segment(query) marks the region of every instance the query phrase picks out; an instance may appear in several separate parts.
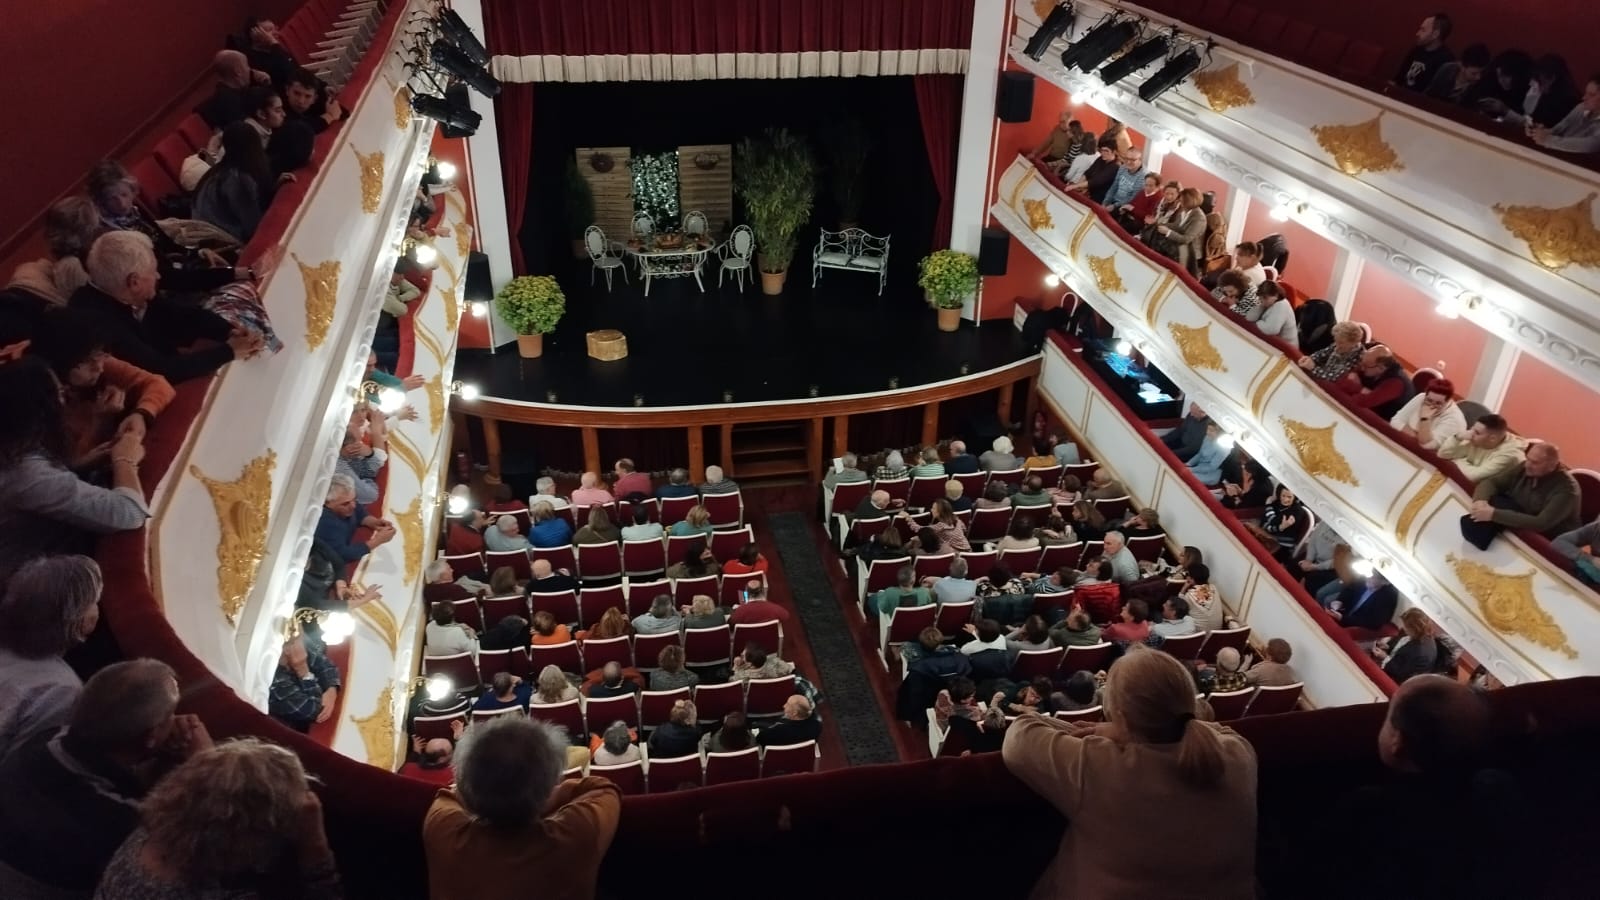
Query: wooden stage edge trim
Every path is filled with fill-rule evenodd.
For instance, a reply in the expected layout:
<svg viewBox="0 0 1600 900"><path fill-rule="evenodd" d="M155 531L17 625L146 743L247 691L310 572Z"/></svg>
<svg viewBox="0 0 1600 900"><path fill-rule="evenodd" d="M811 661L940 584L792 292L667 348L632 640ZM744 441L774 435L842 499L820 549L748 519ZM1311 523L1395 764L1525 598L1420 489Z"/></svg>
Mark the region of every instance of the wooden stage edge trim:
<svg viewBox="0 0 1600 900"><path fill-rule="evenodd" d="M724 403L690 406L629 408L576 406L533 402L483 395L470 401L454 396L451 411L488 420L528 424L592 428L660 428L793 420L869 413L924 405L980 393L1038 375L1042 357L1036 354L998 368L912 388L837 396L740 403Z"/></svg>

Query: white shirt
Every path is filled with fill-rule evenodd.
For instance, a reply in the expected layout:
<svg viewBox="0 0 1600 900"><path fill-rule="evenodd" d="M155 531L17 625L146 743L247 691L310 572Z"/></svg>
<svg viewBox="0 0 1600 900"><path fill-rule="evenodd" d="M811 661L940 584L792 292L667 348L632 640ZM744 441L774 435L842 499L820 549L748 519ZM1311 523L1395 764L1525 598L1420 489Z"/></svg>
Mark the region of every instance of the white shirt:
<svg viewBox="0 0 1600 900"><path fill-rule="evenodd" d="M1064 182L1070 185L1083 178L1084 174L1098 157L1098 152L1094 153L1077 155L1071 160L1062 177Z"/></svg>
<svg viewBox="0 0 1600 900"><path fill-rule="evenodd" d="M1431 415L1431 439L1420 444L1426 449L1437 449L1444 438L1451 435L1458 434L1466 430L1465 418L1457 403L1452 400ZM1423 413L1423 404L1426 397L1426 393L1419 393L1404 405L1389 422L1396 429L1410 429L1413 433L1419 430Z"/></svg>
<svg viewBox="0 0 1600 900"><path fill-rule="evenodd" d="M476 651L479 643L469 636L463 627L458 623L440 625L430 620L426 625L425 638L427 654L431 656L444 656Z"/></svg>
<svg viewBox="0 0 1600 900"><path fill-rule="evenodd" d="M1199 629L1193 619L1187 616L1174 620L1163 620L1152 624L1150 629L1152 633L1159 634L1165 637L1185 636L1197 633Z"/></svg>
<svg viewBox="0 0 1600 900"><path fill-rule="evenodd" d="M550 494L545 494L542 493L533 495L530 499L530 507L540 502L545 502L550 504L552 508L557 510L568 507L570 505L569 501L565 498Z"/></svg>
<svg viewBox="0 0 1600 900"><path fill-rule="evenodd" d="M1268 307L1262 308L1255 325L1264 335L1277 337L1292 346L1298 346L1298 336L1297 323L1290 303L1281 298Z"/></svg>
<svg viewBox="0 0 1600 900"><path fill-rule="evenodd" d="M1001 650L1006 650L1008 646L1006 636L1002 633L994 642L984 642L976 638L961 646L960 651L966 655L971 655L988 650L996 649Z"/></svg>
<svg viewBox="0 0 1600 900"><path fill-rule="evenodd" d="M1264 266L1259 263L1249 268L1240 270L1247 280L1252 288L1257 286L1267 280Z"/></svg>

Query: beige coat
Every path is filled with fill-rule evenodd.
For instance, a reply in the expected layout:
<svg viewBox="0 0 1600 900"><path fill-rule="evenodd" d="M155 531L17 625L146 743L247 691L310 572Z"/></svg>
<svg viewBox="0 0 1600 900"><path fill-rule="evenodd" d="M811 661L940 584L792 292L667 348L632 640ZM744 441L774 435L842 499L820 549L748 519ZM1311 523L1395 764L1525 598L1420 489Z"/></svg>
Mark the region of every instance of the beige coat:
<svg viewBox="0 0 1600 900"><path fill-rule="evenodd" d="M1521 464L1525 456L1527 442L1520 437L1508 434L1505 440L1495 448L1485 450L1474 445L1469 441L1461 441L1457 435L1448 435L1441 442L1437 451L1442 458L1455 461L1458 468L1467 479L1475 483L1491 478Z"/></svg>
<svg viewBox="0 0 1600 900"><path fill-rule="evenodd" d="M1182 783L1177 766L1178 746L1118 742L1104 736L1072 737L1065 722L1029 714L1018 719L1007 729L1001 754L1009 770L1058 809L1069 820L1057 853L1031 894L1034 899L1077 898L1088 900L1184 900L1249 900L1254 897L1256 814L1256 758L1252 747L1230 729L1199 722L1188 727L1218 727L1223 737L1227 771L1216 788L1199 790ZM1170 848L1171 854L1151 853L1151 848Z"/></svg>

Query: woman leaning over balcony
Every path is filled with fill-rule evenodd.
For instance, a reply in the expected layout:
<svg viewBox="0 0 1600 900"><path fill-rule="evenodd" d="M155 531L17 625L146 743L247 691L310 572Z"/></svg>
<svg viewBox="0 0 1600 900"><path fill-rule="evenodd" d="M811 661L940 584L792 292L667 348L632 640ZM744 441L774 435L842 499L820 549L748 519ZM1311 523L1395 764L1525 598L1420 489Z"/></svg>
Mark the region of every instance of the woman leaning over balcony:
<svg viewBox="0 0 1600 900"><path fill-rule="evenodd" d="M14 571L23 561L46 554L87 551L93 535L135 529L143 525L148 515L137 468L144 457L143 431L120 430L110 449L111 489L83 482L66 466L62 387L46 364L33 358L0 366L0 422L7 423L0 430L0 572Z"/></svg>

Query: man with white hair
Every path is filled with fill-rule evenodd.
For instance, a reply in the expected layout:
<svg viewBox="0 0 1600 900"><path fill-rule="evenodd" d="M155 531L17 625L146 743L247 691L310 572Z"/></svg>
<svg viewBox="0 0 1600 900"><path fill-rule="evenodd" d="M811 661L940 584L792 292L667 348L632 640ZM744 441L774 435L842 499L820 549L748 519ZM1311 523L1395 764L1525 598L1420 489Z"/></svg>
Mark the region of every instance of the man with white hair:
<svg viewBox="0 0 1600 900"><path fill-rule="evenodd" d="M1338 381L1361 364L1364 348L1363 343L1365 335L1360 326L1351 322L1340 322L1332 326L1331 333L1334 343L1309 356L1301 357L1297 363L1315 379L1330 382Z"/></svg>
<svg viewBox="0 0 1600 900"><path fill-rule="evenodd" d="M557 726L519 716L503 717L472 727L454 750L455 786L440 790L424 820L423 833L431 897L507 897L509 886L537 885L542 897L594 897L597 892L598 869L616 833L621 807L621 791L611 780L598 776L562 780L567 758L567 737Z"/></svg>
<svg viewBox="0 0 1600 900"><path fill-rule="evenodd" d="M1129 584L1139 580L1140 576L1138 563L1126 545L1125 537L1120 531L1109 531L1104 537L1104 560L1112 566L1112 581L1121 584Z"/></svg>
<svg viewBox="0 0 1600 900"><path fill-rule="evenodd" d="M961 440L952 440L949 445L948 458L945 464L947 475L974 474L981 470L977 458L968 452L965 442Z"/></svg>
<svg viewBox="0 0 1600 900"><path fill-rule="evenodd" d="M979 464L982 469L988 471L1010 471L1021 467L1021 461L1014 453L1014 445L1009 437L1002 436L994 439L991 450L984 452L979 458Z"/></svg>
<svg viewBox="0 0 1600 900"><path fill-rule="evenodd" d="M737 483L726 477L723 469L716 465L706 466L705 475L706 481L698 487L702 495L735 493L739 491Z"/></svg>
<svg viewBox="0 0 1600 900"><path fill-rule="evenodd" d="M520 534L518 521L513 515L501 515L495 520L494 527L484 530L485 547L490 551L499 552L527 550L530 546L526 536Z"/></svg>
<svg viewBox="0 0 1600 900"><path fill-rule="evenodd" d="M613 495L602 486L598 473L594 472L584 472L580 477L580 487L571 494L571 504L576 507L587 507L612 503L616 500Z"/></svg>
<svg viewBox="0 0 1600 900"><path fill-rule="evenodd" d="M392 522L367 514L357 501L354 481L347 476L336 474L331 478L321 517L315 531L315 539L324 543L336 552L347 562L357 562L371 551L394 538L397 530ZM356 541L355 535L364 526L372 531L366 541Z"/></svg>
<svg viewBox="0 0 1600 900"><path fill-rule="evenodd" d="M262 334L236 329L215 313L200 308L173 303L158 296L158 264L150 237L137 232L119 229L99 236L90 248L85 265L91 281L73 294L69 304L91 316L106 340L105 352L138 368L162 376L172 384L211 373L234 359L248 358L261 350ZM217 345L181 354L179 350L199 340L215 341Z"/></svg>
<svg viewBox="0 0 1600 900"><path fill-rule="evenodd" d="M172 668L154 659L138 659L110 664L88 680L64 727L40 734L8 755L0 765L0 791L6 799L0 806L0 897L17 898L89 897L112 856L138 824L139 803L160 778L183 761L212 747L212 740L196 715L175 715L180 692Z"/></svg>
<svg viewBox="0 0 1600 900"><path fill-rule="evenodd" d="M6 579L0 605L0 683L0 757L34 735L55 731L67 718L81 690L81 679L64 660L66 653L86 640L99 623L99 602L103 585L100 569L93 559L80 555L41 556L24 562Z"/></svg>
<svg viewBox="0 0 1600 900"><path fill-rule="evenodd" d="M858 468L859 459L855 453L846 451L839 459L839 466L830 468L823 478L823 485L827 490L832 491L841 483L857 483L868 480L867 474Z"/></svg>
<svg viewBox="0 0 1600 900"><path fill-rule="evenodd" d="M671 469L668 475L668 483L657 488L655 494L658 499L672 499L698 496L698 491L691 482L688 470L681 467Z"/></svg>
<svg viewBox="0 0 1600 900"><path fill-rule="evenodd" d="M435 558L424 569L425 582L423 590L423 600L430 603L440 601L453 602L487 594L488 585L464 575L457 578L449 561L441 558Z"/></svg>
<svg viewBox="0 0 1600 900"><path fill-rule="evenodd" d="M553 477L544 476L537 479L536 484L536 495L530 499L530 508L539 502L549 503L553 509L563 509L570 505L568 500L555 494L556 483Z"/></svg>

